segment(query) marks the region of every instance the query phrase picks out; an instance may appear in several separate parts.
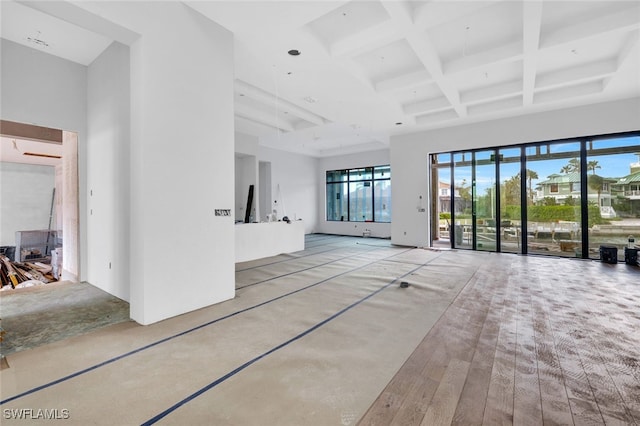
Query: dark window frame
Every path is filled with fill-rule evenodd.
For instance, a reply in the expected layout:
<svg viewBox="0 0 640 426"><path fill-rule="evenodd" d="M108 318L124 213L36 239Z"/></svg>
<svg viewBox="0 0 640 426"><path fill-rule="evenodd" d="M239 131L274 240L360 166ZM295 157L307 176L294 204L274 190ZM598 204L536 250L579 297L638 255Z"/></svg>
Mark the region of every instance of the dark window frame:
<svg viewBox="0 0 640 426"><path fill-rule="evenodd" d="M328 222L339 222L343 221L350 222L356 222L391 223L391 219L387 220L379 220L376 216L376 212L375 208L376 204L375 187L376 182L387 181L391 184L391 178L390 163L381 165L357 167L349 169L343 169L329 170L325 171L325 220ZM356 184L363 183L363 186L370 188L371 194L370 202L371 216L371 220L357 220L351 217L351 184ZM346 210L347 216L345 220L337 219L330 219L326 194L336 191L329 191L330 185L343 185L347 184L347 205ZM376 170L381 168L387 168L389 175L384 177L376 177ZM335 176L340 176L344 178L340 180L334 180Z"/></svg>

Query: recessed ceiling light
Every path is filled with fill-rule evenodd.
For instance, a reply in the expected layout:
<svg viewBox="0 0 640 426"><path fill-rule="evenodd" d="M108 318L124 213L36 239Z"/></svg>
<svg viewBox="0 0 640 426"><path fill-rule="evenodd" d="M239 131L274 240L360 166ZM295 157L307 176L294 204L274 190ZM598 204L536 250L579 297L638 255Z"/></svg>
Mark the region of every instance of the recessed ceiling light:
<svg viewBox="0 0 640 426"><path fill-rule="evenodd" d="M296 49L293 49L288 51L288 54L292 56L297 56L301 54L301 52L300 51Z"/></svg>

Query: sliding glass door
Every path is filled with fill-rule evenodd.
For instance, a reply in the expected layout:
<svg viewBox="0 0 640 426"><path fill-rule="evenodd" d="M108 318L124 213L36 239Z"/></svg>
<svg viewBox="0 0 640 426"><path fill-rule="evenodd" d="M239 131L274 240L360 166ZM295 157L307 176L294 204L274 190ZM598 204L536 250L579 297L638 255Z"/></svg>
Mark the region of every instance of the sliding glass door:
<svg viewBox="0 0 640 426"><path fill-rule="evenodd" d="M588 199L589 257L599 259L599 247L603 245L617 248L617 258L621 260L625 257L625 247L638 245L640 248L640 136L630 136L632 137L595 139L587 142L586 151L587 156L586 161Z"/></svg>
<svg viewBox="0 0 640 426"><path fill-rule="evenodd" d="M473 210L474 224L473 233L476 250L491 251L496 251L497 243L497 217L496 168L496 150L489 150L487 151L478 151L474 153L473 184Z"/></svg>
<svg viewBox="0 0 640 426"><path fill-rule="evenodd" d="M472 248L473 225L472 212L472 152L458 153L453 155L453 182L452 229L452 246L455 248Z"/></svg>
<svg viewBox="0 0 640 426"><path fill-rule="evenodd" d="M551 254L569 257L581 257L581 205L582 191L580 142L567 142L533 146L526 149L525 189L526 193L527 243L528 253L536 254Z"/></svg>
<svg viewBox="0 0 640 426"><path fill-rule="evenodd" d="M499 150L499 168L500 190L499 207L500 251L504 252L521 253L522 231L522 211L520 207L522 198L521 185L521 148L508 148Z"/></svg>
<svg viewBox="0 0 640 426"><path fill-rule="evenodd" d="M602 246L616 247L620 261L640 248L640 134L635 133L618 136L598 137L528 144L518 146L435 154L431 158L432 194L431 211L437 211L432 223L432 241L445 242L453 248L528 254L542 254L568 257L599 258Z"/></svg>

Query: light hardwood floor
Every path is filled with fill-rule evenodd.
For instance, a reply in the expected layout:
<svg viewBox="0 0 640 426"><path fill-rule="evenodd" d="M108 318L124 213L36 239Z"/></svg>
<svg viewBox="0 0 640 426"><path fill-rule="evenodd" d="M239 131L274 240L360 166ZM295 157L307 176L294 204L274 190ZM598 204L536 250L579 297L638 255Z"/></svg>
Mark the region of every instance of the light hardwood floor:
<svg viewBox="0 0 640 426"><path fill-rule="evenodd" d="M431 330L362 418L359 425L489 425L504 424L530 425L640 424L640 268L623 264L611 265L593 261L494 254L489 263L481 268Z"/></svg>

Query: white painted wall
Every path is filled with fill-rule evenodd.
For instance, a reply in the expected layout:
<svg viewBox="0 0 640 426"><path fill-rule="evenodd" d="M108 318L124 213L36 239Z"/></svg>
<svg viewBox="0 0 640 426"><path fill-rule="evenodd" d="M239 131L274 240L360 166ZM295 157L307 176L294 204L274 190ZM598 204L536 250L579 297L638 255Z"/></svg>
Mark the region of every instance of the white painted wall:
<svg viewBox="0 0 640 426"><path fill-rule="evenodd" d="M234 176L233 59L233 38L231 33L180 3L174 2L126 3L126 8L116 2L113 6L115 12L123 12L141 37L131 45L131 240L131 317L139 323L148 324L234 297L234 217L214 216L214 209L233 209L235 187L228 177ZM200 271L205 264L215 272L209 279L191 271ZM112 3L102 3L104 9L111 9Z"/></svg>
<svg viewBox="0 0 640 426"><path fill-rule="evenodd" d="M631 99L516 117L393 137L391 139L392 197L392 243L400 245L415 246L426 246L429 240L429 203L425 203L426 213L419 212L417 208L418 195L427 200L429 181L427 162L429 154L460 149L491 147L572 137L615 133L640 129L640 98Z"/></svg>
<svg viewBox="0 0 640 426"><path fill-rule="evenodd" d="M317 198L318 182L317 165L319 161L315 158L259 146L258 160L271 162L271 181L272 185L271 196L277 207L279 220L286 215L292 220L302 219L305 227L305 234L316 232L317 226Z"/></svg>
<svg viewBox="0 0 640 426"><path fill-rule="evenodd" d="M320 158L318 161L318 185L317 189L318 193L317 205L318 223L317 232L330 234L362 236L365 230L369 230L372 237L389 238L391 235L391 223L383 223L343 222L326 221L326 171L383 165L390 164L390 151L387 149L361 153L339 156ZM392 202L393 198L395 182L395 174L396 172L392 166L391 173L392 179ZM394 209L393 201L392 203L392 213Z"/></svg>
<svg viewBox="0 0 640 426"><path fill-rule="evenodd" d="M258 210L259 214L258 219L261 221L268 221L269 217L268 215L272 214L272 185L271 178L272 174L271 167L271 163L267 161L259 161L258 170Z"/></svg>
<svg viewBox="0 0 640 426"><path fill-rule="evenodd" d="M115 42L88 67L87 155L88 173L87 181L88 189L88 225L87 280L99 288L124 300L129 301L129 208L129 170L130 128L129 47Z"/></svg>
<svg viewBox="0 0 640 426"><path fill-rule="evenodd" d="M86 195L87 169L86 153L87 67L5 40L1 39L0 81L1 97L0 111L2 119L77 132L78 136L79 211L80 253L87 253L87 199ZM80 280L87 280L87 256L80 255Z"/></svg>
<svg viewBox="0 0 640 426"><path fill-rule="evenodd" d="M238 132L234 132L234 146L235 152L240 154L258 156L258 148L259 140L257 137Z"/></svg>
<svg viewBox="0 0 640 426"><path fill-rule="evenodd" d="M26 230L46 230L49 225L53 190L55 186L55 166L36 165L16 163L0 162L0 246L15 246L15 232ZM51 223L52 229L56 229L55 219Z"/></svg>

